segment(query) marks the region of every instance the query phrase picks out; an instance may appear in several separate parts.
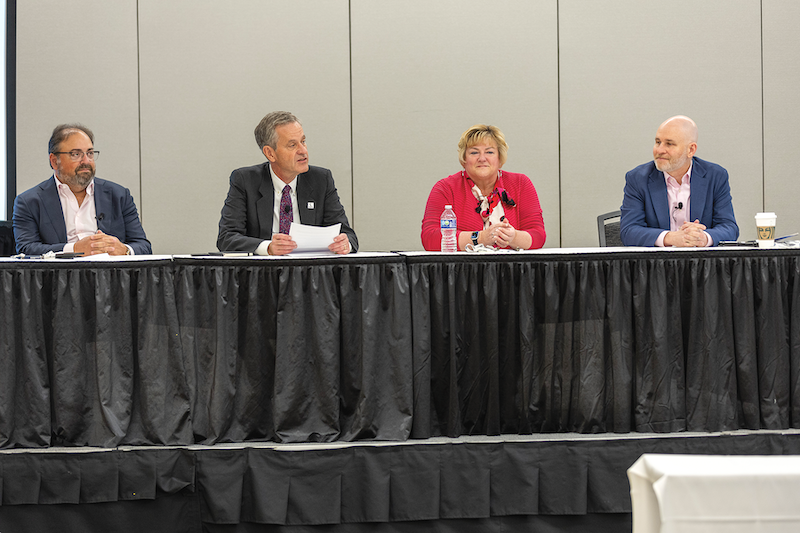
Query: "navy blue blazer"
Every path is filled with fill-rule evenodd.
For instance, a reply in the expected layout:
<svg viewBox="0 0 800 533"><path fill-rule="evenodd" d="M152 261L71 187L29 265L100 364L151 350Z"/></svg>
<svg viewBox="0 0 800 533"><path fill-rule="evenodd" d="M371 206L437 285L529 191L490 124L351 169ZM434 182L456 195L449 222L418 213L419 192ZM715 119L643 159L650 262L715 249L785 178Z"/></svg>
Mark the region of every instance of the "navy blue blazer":
<svg viewBox="0 0 800 533"><path fill-rule="evenodd" d="M653 246L661 232L670 229L671 212L668 203L667 188L663 173L657 169L654 162L650 161L633 169L626 174L623 203L621 207L620 236L623 244L627 246ZM740 232L735 219L727 171L719 165L694 157L693 161L690 186L690 221L698 220L705 226L715 245L724 240L736 240Z"/></svg>
<svg viewBox="0 0 800 533"><path fill-rule="evenodd" d="M40 255L49 251L62 251L67 241L66 225L54 176L18 195L14 200L13 225L17 252L29 255ZM136 255L152 253L151 244L147 239L139 218L137 209L129 190L121 185L94 177L94 197L98 229L109 235L117 237L121 242L130 246Z"/></svg>
<svg viewBox="0 0 800 533"><path fill-rule="evenodd" d="M274 205L274 190L268 162L234 170L230 178L230 188L221 213L217 245L219 251L241 251L254 252L260 243L272 237ZM358 242L355 232L349 225L345 211L340 202L331 171L322 167L309 166L309 170L297 176L296 189L300 222L307 225L320 226L329 226L341 222L341 232L348 235L352 252L357 252Z"/></svg>

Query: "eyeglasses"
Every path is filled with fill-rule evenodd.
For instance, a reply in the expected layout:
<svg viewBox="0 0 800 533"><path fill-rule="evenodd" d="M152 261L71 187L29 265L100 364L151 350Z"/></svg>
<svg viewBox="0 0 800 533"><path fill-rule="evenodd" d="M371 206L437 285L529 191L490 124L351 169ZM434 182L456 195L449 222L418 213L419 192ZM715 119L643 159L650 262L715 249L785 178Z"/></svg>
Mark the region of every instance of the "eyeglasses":
<svg viewBox="0 0 800 533"><path fill-rule="evenodd" d="M68 152L51 152L54 154L67 154L73 162L81 161L85 155L89 160L96 160L99 156L100 151L93 150L89 150L85 152L80 150L73 150Z"/></svg>

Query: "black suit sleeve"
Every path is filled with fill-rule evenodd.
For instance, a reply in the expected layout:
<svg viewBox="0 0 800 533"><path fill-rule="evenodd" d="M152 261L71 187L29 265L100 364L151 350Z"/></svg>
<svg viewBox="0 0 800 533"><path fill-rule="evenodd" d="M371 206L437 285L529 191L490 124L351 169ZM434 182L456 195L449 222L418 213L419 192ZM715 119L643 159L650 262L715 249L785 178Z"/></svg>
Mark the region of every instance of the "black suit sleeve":
<svg viewBox="0 0 800 533"><path fill-rule="evenodd" d="M253 232L253 227L248 231L248 217L255 217L255 205L252 201L252 194L248 195L246 178L241 170L234 170L230 178L230 187L221 214L217 243L218 251L238 251L255 252L256 248L265 240L268 240L271 235L265 238L258 237L248 234Z"/></svg>

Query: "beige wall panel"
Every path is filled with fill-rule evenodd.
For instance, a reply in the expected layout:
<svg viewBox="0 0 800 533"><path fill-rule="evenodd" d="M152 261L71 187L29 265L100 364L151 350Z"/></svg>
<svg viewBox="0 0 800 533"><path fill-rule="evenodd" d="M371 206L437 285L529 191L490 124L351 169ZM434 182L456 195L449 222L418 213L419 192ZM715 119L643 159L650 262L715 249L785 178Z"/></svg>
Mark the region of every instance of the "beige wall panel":
<svg viewBox="0 0 800 533"><path fill-rule="evenodd" d="M47 153L47 143L54 127L60 123L81 122L95 132L95 147L102 152L97 164L97 175L130 188L146 226L146 209L141 203L139 171L136 2L132 0L105 2L78 0L67 2L55 0L17 1L17 82L16 89L17 191L22 192L52 175Z"/></svg>
<svg viewBox="0 0 800 533"><path fill-rule="evenodd" d="M562 246L597 246L596 215L618 209L622 202L625 172L652 158L652 145L657 127L664 119L677 114L690 115L699 126L698 156L722 165L729 170L735 213L744 238L755 237L751 222L754 213L760 209L762 198L760 1L754 0L676 1L669 3L635 0L560 0L559 7L560 66L562 233Z"/></svg>
<svg viewBox="0 0 800 533"><path fill-rule="evenodd" d="M464 130L479 122L497 125L504 133L510 147L505 170L525 173L532 179L541 200L548 237L547 246L558 246L558 138L556 0L452 1L403 0L391 1L351 0L352 28L354 200L358 234L364 250L421 250L421 222L428 194L436 181L460 170L456 145Z"/></svg>
<svg viewBox="0 0 800 533"><path fill-rule="evenodd" d="M784 235L800 231L800 210L797 205L800 194L800 177L797 162L797 144L794 138L800 123L800 107L798 101L800 82L800 33L796 30L800 19L800 3L793 0L770 0L763 3L764 55L764 146L765 158L764 169L765 179L764 210L777 212L778 218L777 233Z"/></svg>
<svg viewBox="0 0 800 533"><path fill-rule="evenodd" d="M142 177L145 202L149 209L147 230L156 253L196 253L216 250L219 215L227 192L230 173L233 169L266 161L253 139L253 129L266 113L276 110L290 110L302 120L307 137L311 163L332 169L347 214L352 218L349 84L348 1L318 0L302 2L239 0L222 3L216 0L181 1L139 0L141 76Z"/></svg>

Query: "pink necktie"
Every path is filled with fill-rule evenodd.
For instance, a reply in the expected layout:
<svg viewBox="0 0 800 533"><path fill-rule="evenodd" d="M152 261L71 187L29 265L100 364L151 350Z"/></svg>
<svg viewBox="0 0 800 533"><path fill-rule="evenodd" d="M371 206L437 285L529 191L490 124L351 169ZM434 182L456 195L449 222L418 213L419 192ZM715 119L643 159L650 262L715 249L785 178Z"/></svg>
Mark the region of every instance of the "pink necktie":
<svg viewBox="0 0 800 533"><path fill-rule="evenodd" d="M290 226L293 220L293 214L291 198L291 189L289 185L287 185L283 188L279 210L280 215L279 222L279 232L285 234L289 235Z"/></svg>

